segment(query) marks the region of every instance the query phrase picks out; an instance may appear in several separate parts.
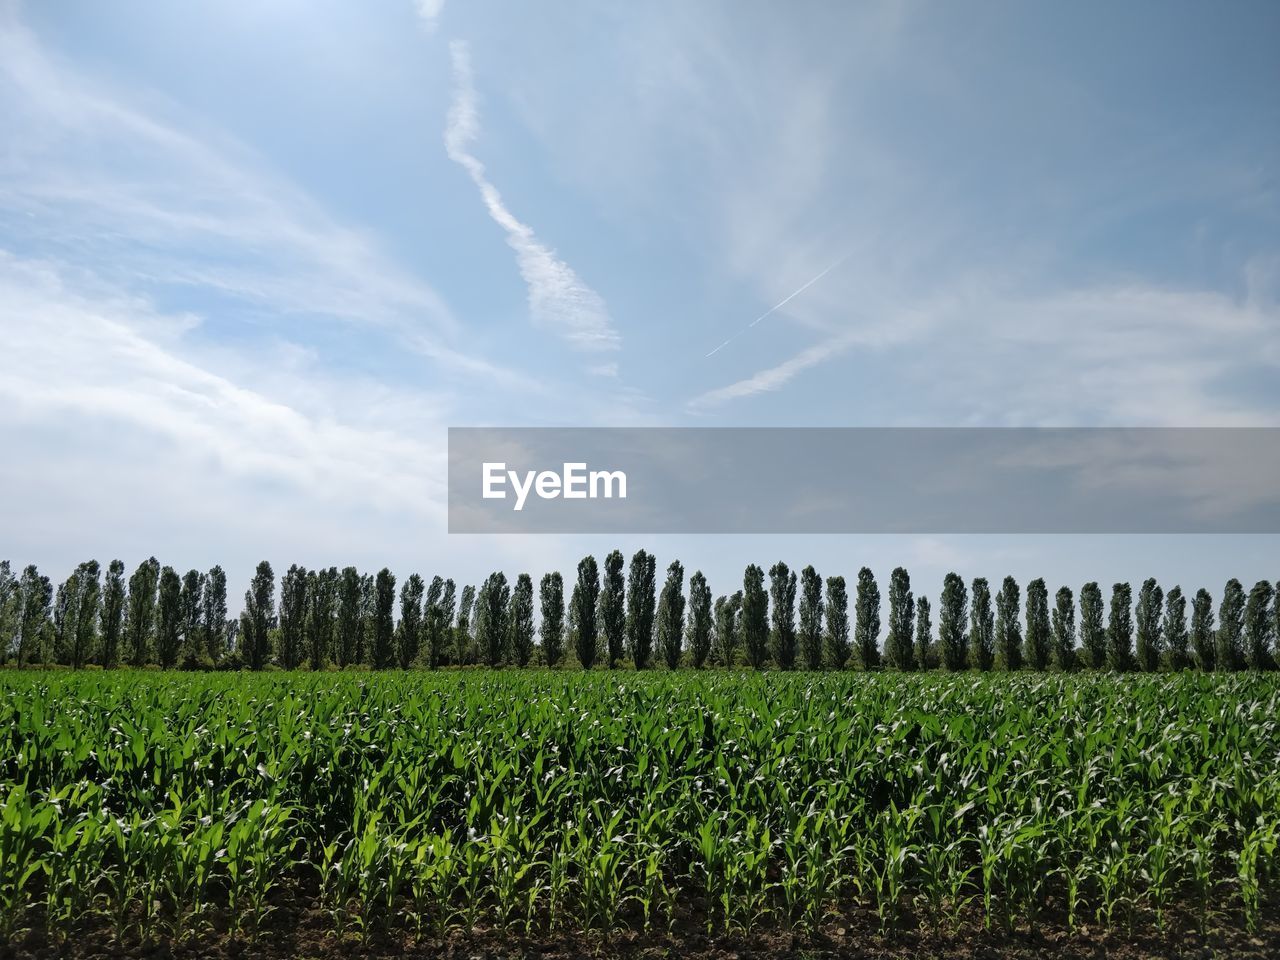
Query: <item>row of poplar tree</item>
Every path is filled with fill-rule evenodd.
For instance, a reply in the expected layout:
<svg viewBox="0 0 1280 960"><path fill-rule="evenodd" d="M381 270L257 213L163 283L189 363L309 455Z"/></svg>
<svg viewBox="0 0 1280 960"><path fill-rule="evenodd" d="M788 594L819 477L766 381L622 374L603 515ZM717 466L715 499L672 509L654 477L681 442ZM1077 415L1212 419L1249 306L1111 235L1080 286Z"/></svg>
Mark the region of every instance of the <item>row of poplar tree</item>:
<svg viewBox="0 0 1280 960"><path fill-rule="evenodd" d="M987 579L946 574L938 601L936 634L928 597L914 597L908 572L899 566L888 579L888 622L882 626L880 585L866 566L857 575L852 616L844 577L821 578L811 565L796 573L780 561L767 570L749 564L740 591L715 598L700 570L687 581L680 561L671 562L659 590L655 555L641 549L628 562L615 549L600 568L594 556L583 557L567 600L561 573L545 573L536 590L528 573L510 583L501 571L458 591L452 578L409 576L397 590L393 573L362 574L354 567L309 570L293 564L279 580L268 562L258 564L238 618L228 618L225 574L221 567L182 574L150 557L126 580L123 562L111 561L104 576L96 560L83 563L57 588L32 565L17 576L0 561L0 663L203 668L441 667L448 665L547 665L666 667L717 665L815 669L875 668L968 670L1097 668L1124 671L1270 669L1280 631L1280 585L1259 580L1247 594L1238 579L1228 580L1217 608L1205 588L1189 599L1177 585L1165 593L1153 578L1142 583L1135 600L1129 583L1115 583L1107 605L1097 582L1058 590L1051 601L1043 578L1028 582L1024 596L1015 578L1006 577L994 595Z"/></svg>

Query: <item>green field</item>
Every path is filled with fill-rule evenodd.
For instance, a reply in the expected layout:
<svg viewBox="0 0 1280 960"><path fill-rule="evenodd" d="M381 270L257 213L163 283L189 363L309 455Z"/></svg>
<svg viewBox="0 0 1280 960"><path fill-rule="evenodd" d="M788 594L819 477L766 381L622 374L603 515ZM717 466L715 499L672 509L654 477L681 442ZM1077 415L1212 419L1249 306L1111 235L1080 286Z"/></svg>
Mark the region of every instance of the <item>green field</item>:
<svg viewBox="0 0 1280 960"><path fill-rule="evenodd" d="M101 938L118 942L255 936L308 910L333 938L431 939L477 928L548 937L558 931L695 930L717 936L782 929L812 932L855 921L890 935L899 928L1060 929L1252 928L1275 900L1280 811L1280 678L1273 674L1132 676L1074 675L651 674L514 672L216 675L0 673L0 940Z"/></svg>

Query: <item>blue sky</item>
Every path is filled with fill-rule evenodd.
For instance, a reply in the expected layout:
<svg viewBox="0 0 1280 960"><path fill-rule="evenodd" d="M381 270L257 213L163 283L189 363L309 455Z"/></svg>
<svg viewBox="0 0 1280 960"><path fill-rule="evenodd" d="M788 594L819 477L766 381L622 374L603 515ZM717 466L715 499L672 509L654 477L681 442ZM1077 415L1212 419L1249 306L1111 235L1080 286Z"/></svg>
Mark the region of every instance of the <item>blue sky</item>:
<svg viewBox="0 0 1280 960"><path fill-rule="evenodd" d="M568 570L584 552L641 546L635 537L447 537L443 510L447 425L1280 425L1280 9L1273 3L562 3L192 3L0 0L0 492L0 554L62 576L80 559L155 555L181 569L222 562L241 591L254 562L382 566L474 580L489 570ZM918 587L935 594L945 571L1072 584L1159 576L1167 586L1280 577L1280 537L739 537L649 537L643 545L706 571L717 593L734 587L746 562L814 562L825 575L907 564Z"/></svg>

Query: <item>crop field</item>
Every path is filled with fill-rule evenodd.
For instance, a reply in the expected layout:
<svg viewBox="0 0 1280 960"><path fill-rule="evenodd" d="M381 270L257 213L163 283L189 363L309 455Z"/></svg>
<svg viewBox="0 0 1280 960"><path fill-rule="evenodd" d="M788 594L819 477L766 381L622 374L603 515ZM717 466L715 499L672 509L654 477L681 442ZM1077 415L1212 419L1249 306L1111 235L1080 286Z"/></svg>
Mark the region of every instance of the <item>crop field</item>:
<svg viewBox="0 0 1280 960"><path fill-rule="evenodd" d="M738 938L783 935L808 943L893 943L919 936L1019 937L1206 936L1223 930L1274 946L1280 804L1280 678L1273 674L1135 676L664 673L648 674L457 671L444 673L197 675L154 673L0 673L0 944L110 945L123 951L157 940L174 946L244 942L293 954L302 928L310 949L437 944L472 936L523 938Z"/></svg>

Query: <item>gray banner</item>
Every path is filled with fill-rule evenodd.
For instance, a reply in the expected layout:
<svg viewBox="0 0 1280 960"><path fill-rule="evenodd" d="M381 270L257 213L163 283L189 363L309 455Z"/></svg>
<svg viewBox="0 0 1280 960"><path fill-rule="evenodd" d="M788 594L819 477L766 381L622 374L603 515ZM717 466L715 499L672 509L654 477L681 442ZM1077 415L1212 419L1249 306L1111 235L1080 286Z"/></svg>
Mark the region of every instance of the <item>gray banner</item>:
<svg viewBox="0 0 1280 960"><path fill-rule="evenodd" d="M455 533L1280 533L1280 428L449 428L449 532Z"/></svg>

